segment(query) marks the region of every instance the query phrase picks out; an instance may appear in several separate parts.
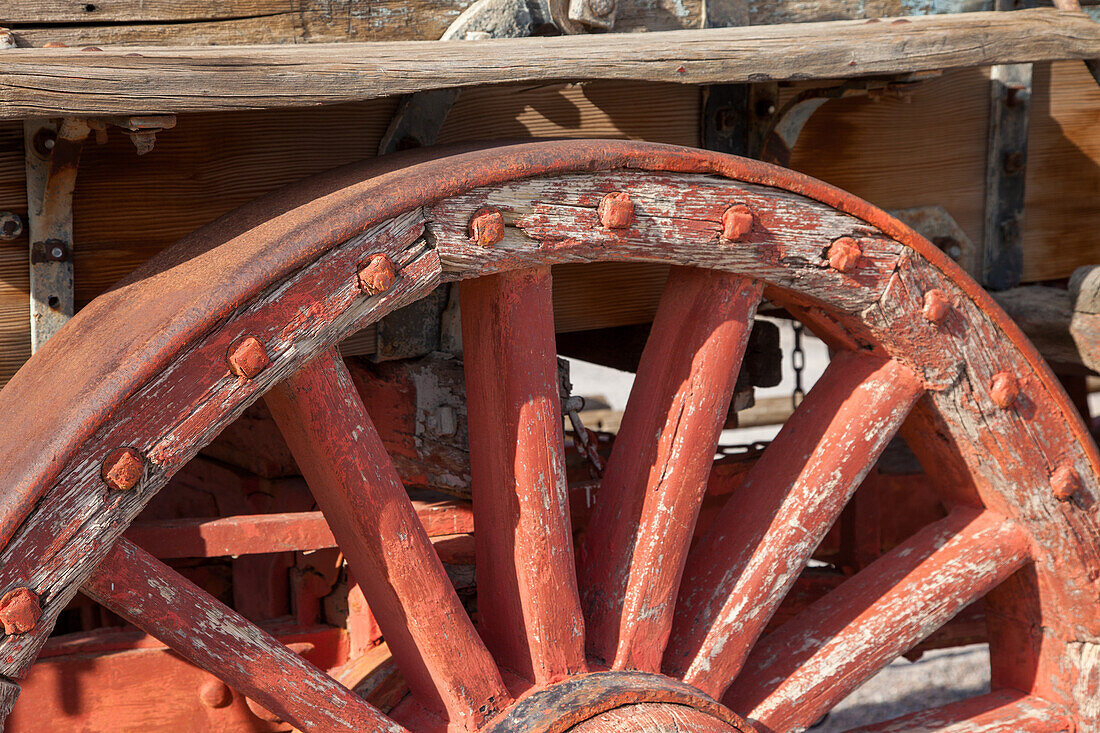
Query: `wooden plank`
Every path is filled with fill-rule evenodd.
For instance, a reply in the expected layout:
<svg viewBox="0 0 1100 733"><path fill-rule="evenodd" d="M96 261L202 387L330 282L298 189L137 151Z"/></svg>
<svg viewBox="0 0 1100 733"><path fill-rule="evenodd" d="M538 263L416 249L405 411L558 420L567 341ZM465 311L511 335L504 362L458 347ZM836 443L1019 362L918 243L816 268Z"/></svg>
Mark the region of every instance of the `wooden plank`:
<svg viewBox="0 0 1100 733"><path fill-rule="evenodd" d="M184 0L109 0L91 3L77 2L56 3L51 0L9 0L0 10L0 24L11 28L20 46L39 47L47 43L63 43L74 47L114 45L209 45L304 43L359 41L364 42L437 39L471 2L467 0L384 0L368 3L339 0L237 0L228 3L206 0L191 3ZM618 11L615 28L618 32L655 31L697 27L702 0L658 0L642 3L625 3Z"/></svg>
<svg viewBox="0 0 1100 733"><path fill-rule="evenodd" d="M1100 56L1100 27L1083 14L1044 8L1008 13L974 13L877 21L849 21L652 33L450 42L393 42L366 44L317 44L306 47L260 46L174 48L113 47L97 53L63 49L11 49L5 52L5 67L0 73L0 118L58 114L80 115L133 114L307 106L355 101L429 89L518 82L614 79L702 84L747 81L840 78L935 69Z"/></svg>

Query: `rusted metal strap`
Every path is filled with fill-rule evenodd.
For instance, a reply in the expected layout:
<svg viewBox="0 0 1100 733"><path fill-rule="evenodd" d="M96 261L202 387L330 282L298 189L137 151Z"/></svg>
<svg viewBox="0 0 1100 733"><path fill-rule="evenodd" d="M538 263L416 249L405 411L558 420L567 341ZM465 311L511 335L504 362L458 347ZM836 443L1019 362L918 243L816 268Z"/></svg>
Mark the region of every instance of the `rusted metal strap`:
<svg viewBox="0 0 1100 733"><path fill-rule="evenodd" d="M92 129L85 120L66 118L60 124L47 120L26 120L24 126L26 174L30 244L30 305L32 354L73 315L73 273L72 254L73 242L72 197L81 150Z"/></svg>
<svg viewBox="0 0 1100 733"><path fill-rule="evenodd" d="M31 344L32 354L73 316L74 308L73 285L73 224L72 201L81 151L85 142L94 130L97 142L105 142L107 125L119 126L129 134L139 155L149 152L154 145L156 132L173 127L176 123L173 114L152 116L110 117L97 119L65 118L59 122L33 118L24 122L25 160L29 229ZM15 217L6 219L1 223L5 239L13 230L12 239L19 235L23 224Z"/></svg>

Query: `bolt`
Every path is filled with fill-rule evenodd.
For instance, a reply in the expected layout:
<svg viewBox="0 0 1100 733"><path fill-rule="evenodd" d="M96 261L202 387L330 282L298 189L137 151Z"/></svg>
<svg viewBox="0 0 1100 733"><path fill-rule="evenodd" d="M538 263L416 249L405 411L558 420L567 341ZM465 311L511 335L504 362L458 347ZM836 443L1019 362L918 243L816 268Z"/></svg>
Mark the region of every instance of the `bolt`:
<svg viewBox="0 0 1100 733"><path fill-rule="evenodd" d="M359 268L357 275L358 287L372 297L385 292L390 289L396 279L396 271L392 261L386 254L375 254L368 258L367 263Z"/></svg>
<svg viewBox="0 0 1100 733"><path fill-rule="evenodd" d="M722 239L733 242L740 241L752 228L754 221L753 211L747 205L737 204L726 209L722 217Z"/></svg>
<svg viewBox="0 0 1100 733"><path fill-rule="evenodd" d="M32 147L37 155L43 158L49 157L56 143L56 138L57 134L55 130L49 128L43 127L36 132L32 139Z"/></svg>
<svg viewBox="0 0 1100 733"><path fill-rule="evenodd" d="M602 18L610 15L616 9L616 0L587 0L586 4L589 10L594 16Z"/></svg>
<svg viewBox="0 0 1100 733"><path fill-rule="evenodd" d="M265 349L258 339L248 336L239 341L230 349L227 359L232 374L250 379L254 378L269 365L270 361Z"/></svg>
<svg viewBox="0 0 1100 733"><path fill-rule="evenodd" d="M950 302L944 292L936 288L925 293L923 300L923 305L922 314L925 319L933 323L941 323L950 311Z"/></svg>
<svg viewBox="0 0 1100 733"><path fill-rule="evenodd" d="M1030 87L1023 85L1011 85L1006 87L1005 104L1009 107L1016 107L1026 105L1030 99Z"/></svg>
<svg viewBox="0 0 1100 733"><path fill-rule="evenodd" d="M140 156L149 153L154 149L156 141L156 130L141 130L128 132L128 136L135 147L136 154Z"/></svg>
<svg viewBox="0 0 1100 733"><path fill-rule="evenodd" d="M129 447L124 447L115 450L108 454L101 467L101 478L111 489L119 491L126 491L131 489L139 482L143 475L145 466L144 458L136 449Z"/></svg>
<svg viewBox="0 0 1100 733"><path fill-rule="evenodd" d="M841 237L832 243L828 250L827 255L830 268L845 273L852 271L858 264L862 254L861 248L858 242L850 237Z"/></svg>
<svg viewBox="0 0 1100 733"><path fill-rule="evenodd" d="M1080 477L1072 466L1067 464L1062 466L1055 470L1051 477L1051 485L1054 496L1060 501L1068 501L1081 487Z"/></svg>
<svg viewBox="0 0 1100 733"><path fill-rule="evenodd" d="M14 635L25 633L33 629L41 616L41 609L37 594L25 587L20 587L9 591L0 599L0 620L5 634Z"/></svg>
<svg viewBox="0 0 1100 733"><path fill-rule="evenodd" d="M62 42L58 42L54 41L55 42L48 42L43 44L43 48L66 48L68 45Z"/></svg>
<svg viewBox="0 0 1100 733"><path fill-rule="evenodd" d="M1003 160L1003 169L1006 175L1013 175L1017 174L1023 170L1025 162L1025 157L1023 153L1019 151L1005 153Z"/></svg>
<svg viewBox="0 0 1100 733"><path fill-rule="evenodd" d="M216 679L212 679L202 684L199 689L198 694L201 703L207 707L212 708L222 708L228 706L232 701L232 691L222 682Z"/></svg>
<svg viewBox="0 0 1100 733"><path fill-rule="evenodd" d="M280 717L277 714L273 713L255 701L250 698L246 698L246 703L250 711L258 718L262 720L275 723L282 722Z"/></svg>
<svg viewBox="0 0 1100 733"><path fill-rule="evenodd" d="M503 217L500 211L494 208L486 208L476 212L469 222L468 228L469 238L479 245L486 247L494 245L503 239L505 232L505 225Z"/></svg>
<svg viewBox="0 0 1100 733"><path fill-rule="evenodd" d="M954 260L958 260L962 254L962 248L958 245L950 245L946 251L947 255Z"/></svg>
<svg viewBox="0 0 1100 733"><path fill-rule="evenodd" d="M624 192L613 192L604 196L599 203L597 211L601 224L605 227L611 229L623 229L629 227L633 221L634 215L634 205L629 195Z"/></svg>
<svg viewBox="0 0 1100 733"><path fill-rule="evenodd" d="M991 383L990 394L993 401L997 406L1003 409L1009 407L1015 402L1019 394L1019 387L1017 379L1011 373L1005 372L1001 372L994 375Z"/></svg>
<svg viewBox="0 0 1100 733"><path fill-rule="evenodd" d="M23 221L16 213L4 211L6 212L0 212L0 241L11 241L16 239L23 233Z"/></svg>

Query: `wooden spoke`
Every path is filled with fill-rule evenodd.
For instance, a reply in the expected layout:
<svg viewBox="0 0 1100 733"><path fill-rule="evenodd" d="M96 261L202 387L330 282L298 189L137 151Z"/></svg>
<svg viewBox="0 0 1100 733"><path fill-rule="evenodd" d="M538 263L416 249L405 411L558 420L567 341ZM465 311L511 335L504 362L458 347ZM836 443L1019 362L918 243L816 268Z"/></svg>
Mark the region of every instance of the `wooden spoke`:
<svg viewBox="0 0 1100 733"><path fill-rule="evenodd" d="M340 356L331 349L272 389L265 399L354 573L408 684L426 706L444 709L453 722L473 728L510 699L492 659L465 612L366 411Z"/></svg>
<svg viewBox="0 0 1100 733"><path fill-rule="evenodd" d="M846 695L903 652L920 642L963 608L984 595L1030 559L1027 535L1012 523L993 513L960 508L947 518L929 526L876 561L762 640L724 700L728 706L772 731L785 731L810 725Z"/></svg>
<svg viewBox="0 0 1100 733"><path fill-rule="evenodd" d="M671 625L677 589L717 443L730 401L761 288L758 282L718 271L672 268L642 357L623 421L610 458L583 547L581 577L590 651L616 669L658 670Z"/></svg>
<svg viewBox="0 0 1100 733"><path fill-rule="evenodd" d="M901 363L843 351L834 358L824 374L727 503L687 561L676 619L664 666L677 676L718 698L741 669L747 655L818 544L909 413L923 389L919 378Z"/></svg>
<svg viewBox="0 0 1100 733"><path fill-rule="evenodd" d="M93 599L152 635L196 665L219 677L233 688L303 731L406 731L369 704L259 628L123 537L94 571L82 590Z"/></svg>
<svg viewBox="0 0 1100 733"><path fill-rule="evenodd" d="M536 268L482 278L461 284L462 325L475 525L477 589L481 634L500 663L542 684L585 671L583 622L578 592L568 502L549 268Z"/></svg>
<svg viewBox="0 0 1100 733"><path fill-rule="evenodd" d="M1047 701L1016 691L998 691L943 706L906 715L881 723L854 729L848 733L920 733L924 731L935 731L939 733L1066 733L1075 729L1075 725L1064 709Z"/></svg>

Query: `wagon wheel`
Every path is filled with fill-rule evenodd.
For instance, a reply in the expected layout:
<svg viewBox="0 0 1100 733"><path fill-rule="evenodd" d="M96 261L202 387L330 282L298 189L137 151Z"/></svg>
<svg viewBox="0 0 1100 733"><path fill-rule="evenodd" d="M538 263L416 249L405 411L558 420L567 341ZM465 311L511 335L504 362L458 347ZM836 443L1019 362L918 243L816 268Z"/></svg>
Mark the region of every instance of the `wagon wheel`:
<svg viewBox="0 0 1100 733"><path fill-rule="evenodd" d="M422 153L335 171L245 207L190 236L82 311L0 392L2 516L3 673L17 679L32 662L59 611L79 588L294 725L309 730L792 730L808 726L855 687L978 598L986 597L994 692L878 729L1099 731L1097 451L1047 368L1001 311L945 257L901 223L847 194L794 173L748 160L677 148L620 142L551 142L456 153L429 160ZM263 394L366 595L413 695L386 717L119 535L156 490L223 427ZM460 281L475 511L479 624L476 629L457 599L333 347L343 336L424 295L442 281ZM575 568L565 487L550 289L552 264L601 260L664 262L673 265ZM828 369L698 543L691 536L754 311L762 296L782 305L827 340L837 353ZM765 627L823 536L884 446L901 429L950 511L772 632Z"/></svg>

